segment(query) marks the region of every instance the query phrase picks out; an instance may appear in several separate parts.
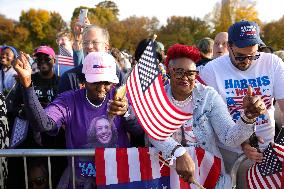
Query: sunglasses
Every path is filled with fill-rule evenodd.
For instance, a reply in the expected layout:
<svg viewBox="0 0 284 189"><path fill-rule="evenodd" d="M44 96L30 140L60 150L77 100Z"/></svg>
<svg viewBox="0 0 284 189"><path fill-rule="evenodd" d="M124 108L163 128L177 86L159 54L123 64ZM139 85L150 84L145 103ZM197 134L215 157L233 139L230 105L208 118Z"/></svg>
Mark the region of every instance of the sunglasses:
<svg viewBox="0 0 284 189"><path fill-rule="evenodd" d="M35 60L34 61L38 63L51 63L51 62L53 59L49 57L45 57L39 56L41 57L35 57Z"/></svg>
<svg viewBox="0 0 284 189"><path fill-rule="evenodd" d="M199 72L197 70L193 70L185 71L185 70L181 68L177 68L176 70L176 68L172 68L173 72L174 72L175 78L180 79L184 77L185 76L189 79L195 79L195 77Z"/></svg>
<svg viewBox="0 0 284 189"><path fill-rule="evenodd" d="M239 62L242 62L246 60L247 59L251 61L253 60L257 60L260 56L260 55L259 51L258 54L254 55L244 56L235 56L233 49L230 47L231 50L235 60Z"/></svg>
<svg viewBox="0 0 284 189"><path fill-rule="evenodd" d="M33 187L34 185L38 186L42 186L42 185L47 183L47 179L45 177L41 176L39 177L35 177L37 178L33 179L28 182L29 186L29 187Z"/></svg>

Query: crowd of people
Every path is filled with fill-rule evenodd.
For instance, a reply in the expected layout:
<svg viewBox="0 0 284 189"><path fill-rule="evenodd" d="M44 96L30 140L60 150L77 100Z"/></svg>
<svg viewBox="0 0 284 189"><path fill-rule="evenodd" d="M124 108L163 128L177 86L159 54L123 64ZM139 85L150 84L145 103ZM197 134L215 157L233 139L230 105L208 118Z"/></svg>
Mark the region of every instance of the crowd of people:
<svg viewBox="0 0 284 189"><path fill-rule="evenodd" d="M124 86L132 69L138 62L146 47L152 39L144 39L139 43L133 56L110 45L110 38L107 30L96 25L91 25L86 17L84 26L76 24L73 33L62 31L55 37L60 49L73 58L74 66L60 67L54 50L47 44L37 47L31 55L6 45L1 47L0 115L1 133L1 148L42 149L46 148L57 149L66 149L137 147L153 146L163 153L164 159L175 157L176 171L185 182L194 182L195 163L183 147L201 147L221 159L222 167L216 189L232 188L230 173L232 166L238 157L243 153L249 158L240 166L237 176L237 188L246 189L246 170L255 162L261 162L263 158L262 152L274 138L282 123L282 113L284 109L284 91L281 87L284 83L284 51L275 52L260 39L259 27L255 22L243 21L234 23L227 32L218 33L214 40L208 37L202 39L196 44L173 44L166 51L162 42L154 41L160 71L163 77L165 91L172 105L184 112L192 114L192 118L188 120L174 133L164 141L154 140L145 133L136 116L127 95L116 96L117 87ZM1 158L2 182L6 188L24 188L23 162L17 158ZM75 157L76 189L87 189L96 188L96 173L93 157ZM52 158L53 188L72 189L72 166L69 158ZM48 175L45 159L32 158L28 160L28 179L30 188L48 188ZM255 134L260 145L255 147L249 142L249 138ZM274 118L275 106L278 119ZM19 178L19 182L15 182L14 177Z"/></svg>

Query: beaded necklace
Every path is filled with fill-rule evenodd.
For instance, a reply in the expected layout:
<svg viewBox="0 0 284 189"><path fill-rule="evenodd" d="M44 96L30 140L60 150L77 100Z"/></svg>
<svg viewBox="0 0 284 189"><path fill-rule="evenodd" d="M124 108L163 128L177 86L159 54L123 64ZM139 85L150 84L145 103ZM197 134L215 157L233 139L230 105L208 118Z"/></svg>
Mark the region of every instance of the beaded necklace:
<svg viewBox="0 0 284 189"><path fill-rule="evenodd" d="M96 105L91 102L88 98L87 95L87 91L86 94L86 98L89 103L94 107L97 108L101 107L104 102L106 98L106 95L105 95L103 100L100 104Z"/></svg>
<svg viewBox="0 0 284 189"><path fill-rule="evenodd" d="M174 105L178 106L178 107L182 108L189 104L189 101L190 103L192 99L192 95L190 95L183 101L179 101L174 98L172 94L171 95L171 99Z"/></svg>

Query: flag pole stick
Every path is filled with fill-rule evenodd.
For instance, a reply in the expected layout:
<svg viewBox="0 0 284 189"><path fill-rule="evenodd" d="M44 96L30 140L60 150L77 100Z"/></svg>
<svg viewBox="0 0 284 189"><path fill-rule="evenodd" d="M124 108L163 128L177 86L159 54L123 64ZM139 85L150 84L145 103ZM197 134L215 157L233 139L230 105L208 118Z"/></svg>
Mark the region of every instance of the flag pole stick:
<svg viewBox="0 0 284 189"><path fill-rule="evenodd" d="M159 161L168 167L171 167L168 162L164 160L162 156L159 154L158 153L159 159ZM200 189L207 189L205 188L199 183L195 180L191 183L195 185ZM161 158L163 159L160 159Z"/></svg>
<svg viewBox="0 0 284 189"><path fill-rule="evenodd" d="M157 36L158 35L154 34L152 40L153 38L153 42L156 40Z"/></svg>

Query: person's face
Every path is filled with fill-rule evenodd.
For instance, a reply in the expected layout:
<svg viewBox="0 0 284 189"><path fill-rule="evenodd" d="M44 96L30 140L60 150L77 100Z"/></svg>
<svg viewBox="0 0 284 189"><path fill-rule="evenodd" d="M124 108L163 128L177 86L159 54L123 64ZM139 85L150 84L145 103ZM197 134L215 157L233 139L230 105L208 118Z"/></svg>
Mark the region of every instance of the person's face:
<svg viewBox="0 0 284 189"><path fill-rule="evenodd" d="M12 61L13 61L15 56L14 55L13 51L9 48L7 48L1 52L1 63L3 66L7 66L7 67L11 66Z"/></svg>
<svg viewBox="0 0 284 189"><path fill-rule="evenodd" d="M174 63L170 69L171 87L173 94L177 94L181 97L187 98L191 93L194 87L196 75L197 75L196 66L194 62L190 59L186 58L179 58L175 60L174 59Z"/></svg>
<svg viewBox="0 0 284 189"><path fill-rule="evenodd" d="M229 34L221 32L223 33L221 33L217 34L214 41L213 50L213 58L216 58L223 55L228 53L228 48L227 44L228 40L228 35Z"/></svg>
<svg viewBox="0 0 284 189"><path fill-rule="evenodd" d="M57 39L57 44L66 48L67 49L72 49L72 41L66 36L62 36Z"/></svg>
<svg viewBox="0 0 284 189"><path fill-rule="evenodd" d="M96 133L96 137L100 143L104 144L108 144L111 141L112 137L112 133L111 126L108 120L103 118L104 119L99 119L96 123L95 127Z"/></svg>
<svg viewBox="0 0 284 189"><path fill-rule="evenodd" d="M113 85L111 82L100 82L90 83L86 82L85 86L87 90L87 93L89 100L93 101L91 102L98 101L102 101L105 97L107 94L111 89Z"/></svg>
<svg viewBox="0 0 284 189"><path fill-rule="evenodd" d="M37 53L37 55L36 53L34 59L37 64L37 68L38 68L41 74L45 75L50 73L51 72L52 72L54 61L54 59L48 55L46 54L41 53Z"/></svg>
<svg viewBox="0 0 284 189"><path fill-rule="evenodd" d="M83 48L85 55L86 55L91 52L107 52L109 47L108 44L103 37L101 32L98 32L94 30L89 30L87 34L85 36L84 34L83 43Z"/></svg>
<svg viewBox="0 0 284 189"><path fill-rule="evenodd" d="M234 45L230 45L232 46L229 46L229 52L231 61L234 66L240 70L243 71L247 70L250 67L254 60L258 59L260 55L258 51L258 45L251 46L243 48L239 48Z"/></svg>
<svg viewBox="0 0 284 189"><path fill-rule="evenodd" d="M37 64L38 63L33 63L31 67L32 69L32 74L39 72L39 70Z"/></svg>
<svg viewBox="0 0 284 189"><path fill-rule="evenodd" d="M28 181L29 183L29 189L47 189L48 185L47 178L44 174L41 168L39 167L34 167L29 173Z"/></svg>

